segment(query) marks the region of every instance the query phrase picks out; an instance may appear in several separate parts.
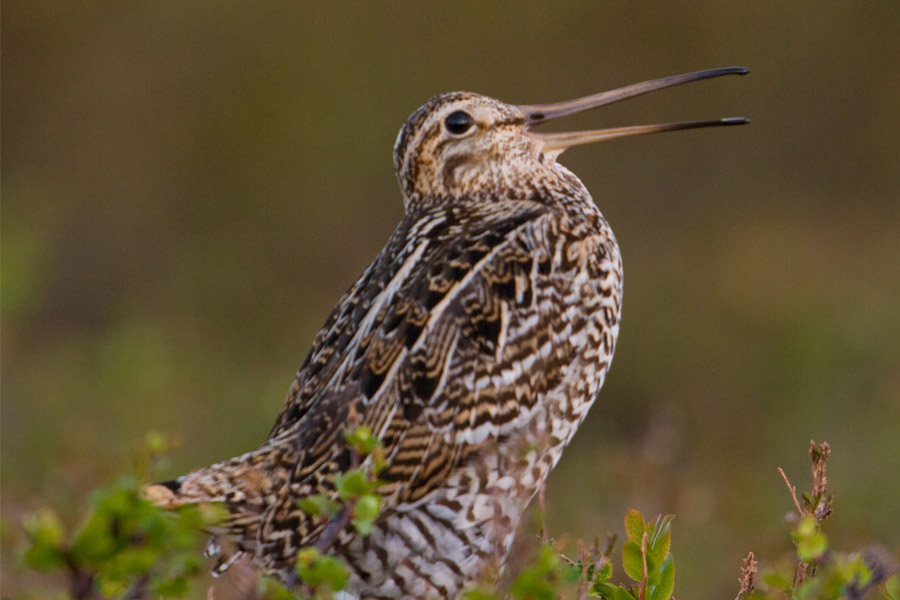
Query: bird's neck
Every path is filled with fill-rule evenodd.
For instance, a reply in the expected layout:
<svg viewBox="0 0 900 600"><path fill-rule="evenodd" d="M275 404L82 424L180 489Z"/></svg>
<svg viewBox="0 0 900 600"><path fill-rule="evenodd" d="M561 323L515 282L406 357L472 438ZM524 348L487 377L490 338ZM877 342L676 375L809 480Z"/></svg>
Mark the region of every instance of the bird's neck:
<svg viewBox="0 0 900 600"><path fill-rule="evenodd" d="M487 204L499 202L529 201L549 205L562 210L596 210L589 192L581 181L571 171L555 162L537 165L525 172L519 173L508 168L489 170L482 168L476 177L468 177L462 172L452 186L436 185L429 186L425 189L404 189L404 201L406 213L411 214L436 208L468 204Z"/></svg>

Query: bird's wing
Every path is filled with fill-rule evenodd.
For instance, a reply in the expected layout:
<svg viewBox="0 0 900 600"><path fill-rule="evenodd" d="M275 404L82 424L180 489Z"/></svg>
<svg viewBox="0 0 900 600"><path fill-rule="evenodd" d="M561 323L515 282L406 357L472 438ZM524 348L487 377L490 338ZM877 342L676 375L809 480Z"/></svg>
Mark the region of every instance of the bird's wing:
<svg viewBox="0 0 900 600"><path fill-rule="evenodd" d="M572 231L561 232L559 215L541 203L522 201L440 210L402 223L381 255L342 299L314 344L273 430L272 441L290 439L326 407L333 412L336 389L356 419L382 439L388 464L378 477L387 483L381 491L394 504L417 500L442 483L451 471L486 441L495 441L510 431L523 408L529 408L542 393L559 385L560 366L574 359L576 342L568 337L579 325L561 307L574 285L575 273L598 238L596 224L585 226L580 237L593 241L584 245ZM324 472L332 476L350 465L348 445L315 443L299 450L303 456L294 473L294 482L314 479L316 489ZM327 440L335 440L334 428L352 429L350 421L333 420ZM602 262L602 251L590 261Z"/></svg>
<svg viewBox="0 0 900 600"><path fill-rule="evenodd" d="M490 346L498 332L489 329L499 321L491 318L491 311L500 310L491 293L480 299L483 307L461 305L477 287L485 288L485 277L506 277L505 273L493 273L507 266L513 258L510 243L516 236L528 235L533 221L550 215L546 206L525 201L479 208L479 215L472 210L449 208L404 219L380 254L343 296L316 337L311 350L300 369L269 437L274 439L297 427L330 391L358 385L358 412L370 412L375 395L378 405L391 405L391 395L380 391L402 380L404 393L410 388L414 396L403 400L407 411L415 411L416 398L435 393L427 387L438 383L421 366L426 352L450 351L443 343L451 341L447 328L459 326L470 310L473 320L467 331L470 337ZM527 251L516 258L530 262ZM496 290L501 293L504 287L498 280Z"/></svg>
<svg viewBox="0 0 900 600"><path fill-rule="evenodd" d="M599 222L587 222L574 229L544 204L522 201L446 209L403 221L382 254L345 295L319 335L294 384L267 445L286 471L286 485L292 492L273 499L257 531L257 555L290 557L298 547L328 539L329 519L305 515L297 506L296 498L322 492L335 496L334 476L354 466L353 451L342 435L358 425L367 426L382 442L387 466L379 473L382 513L418 503L446 483L456 469L520 429L541 395L561 385L562 368L578 358L587 326L603 290L583 291L587 281L603 281L603 272L614 273Z"/></svg>
<svg viewBox="0 0 900 600"><path fill-rule="evenodd" d="M321 492L334 494L334 477L353 465L353 452L343 435L358 425L364 425L382 440L387 466L379 474L384 512L417 502L445 483L459 465L516 430L541 394L560 385L560 374L584 346L585 317L590 319L597 301L584 286L618 272L608 262L617 259L604 250L600 223L588 221L573 229L557 212L539 202L517 201L438 209L402 222L381 254L344 296L316 338L266 444L254 452L155 487L172 506L193 501L224 501L232 514L224 527L243 550L288 564L299 547L321 540L330 522L308 516L297 507L296 499ZM614 333L604 338L611 347Z"/></svg>

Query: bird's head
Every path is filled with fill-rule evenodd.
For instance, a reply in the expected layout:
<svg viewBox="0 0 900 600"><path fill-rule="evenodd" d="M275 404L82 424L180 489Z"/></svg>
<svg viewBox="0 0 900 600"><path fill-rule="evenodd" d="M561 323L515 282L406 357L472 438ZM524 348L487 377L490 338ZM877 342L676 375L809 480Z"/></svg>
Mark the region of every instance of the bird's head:
<svg viewBox="0 0 900 600"><path fill-rule="evenodd" d="M433 97L411 115L399 132L394 149L394 164L408 210L430 200L469 197L505 198L510 195L526 197L571 175L556 163L556 157L571 146L621 137L690 128L747 123L743 118L685 122L560 133L537 133L532 128L548 121L682 83L729 74L744 74L749 71L741 66L697 72L648 81L574 100L544 105L513 105L471 92L453 92Z"/></svg>

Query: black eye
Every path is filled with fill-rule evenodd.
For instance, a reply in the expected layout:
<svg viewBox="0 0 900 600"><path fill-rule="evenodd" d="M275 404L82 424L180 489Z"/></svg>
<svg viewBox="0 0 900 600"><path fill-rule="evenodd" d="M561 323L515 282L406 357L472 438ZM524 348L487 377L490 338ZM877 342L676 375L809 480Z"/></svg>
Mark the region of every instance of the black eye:
<svg viewBox="0 0 900 600"><path fill-rule="evenodd" d="M473 126L474 122L471 116L467 113L463 111L456 111L448 116L445 120L445 127L450 134L460 135L466 132Z"/></svg>

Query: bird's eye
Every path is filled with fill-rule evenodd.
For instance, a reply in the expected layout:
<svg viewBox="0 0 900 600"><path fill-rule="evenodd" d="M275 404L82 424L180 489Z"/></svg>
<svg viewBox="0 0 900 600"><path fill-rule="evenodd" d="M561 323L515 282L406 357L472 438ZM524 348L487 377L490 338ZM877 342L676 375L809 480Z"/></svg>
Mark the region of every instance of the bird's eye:
<svg viewBox="0 0 900 600"><path fill-rule="evenodd" d="M465 133L473 126L474 122L471 116L467 113L463 111L456 111L449 115L445 120L445 127L448 132L455 135L460 135Z"/></svg>

